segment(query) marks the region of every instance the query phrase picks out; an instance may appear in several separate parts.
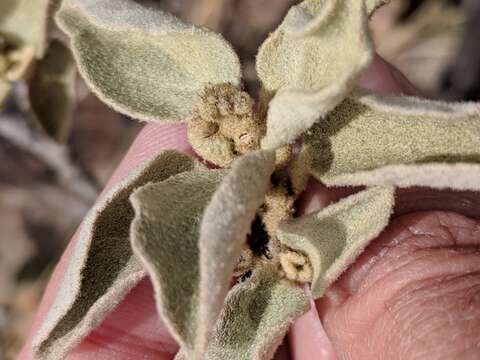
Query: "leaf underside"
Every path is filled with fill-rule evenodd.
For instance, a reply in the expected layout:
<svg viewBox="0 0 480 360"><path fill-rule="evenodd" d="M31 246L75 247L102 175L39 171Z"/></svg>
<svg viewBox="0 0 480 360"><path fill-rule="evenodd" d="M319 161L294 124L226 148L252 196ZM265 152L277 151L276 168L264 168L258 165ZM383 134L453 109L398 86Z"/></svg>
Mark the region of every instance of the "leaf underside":
<svg viewBox="0 0 480 360"><path fill-rule="evenodd" d="M270 178L275 166L275 152L257 151L235 160L228 174L213 197L203 216L199 241L200 255L200 292L199 329L196 342L198 358L202 358L211 331L214 326L219 314L230 285L235 266L240 255L258 208L263 204L270 182Z"/></svg>
<svg viewBox="0 0 480 360"><path fill-rule="evenodd" d="M159 10L147 8L131 0L66 0L57 14L57 23L71 37L72 47L80 72L94 92L105 102L118 111L141 120L167 122L182 121L189 113L196 99L197 93L207 83L231 83L239 86L241 73L238 58L230 46L221 36L206 29L186 24L173 16Z"/></svg>
<svg viewBox="0 0 480 360"><path fill-rule="evenodd" d="M266 41L262 46L257 57L257 70L265 91L272 95L276 94L269 106L267 121L267 133L262 143L262 148L276 148L293 141L329 111L333 109L354 87L360 74L370 63L373 58L374 49L368 28L369 15L380 1L350 0L343 1L331 0L307 0L291 8L282 24Z"/></svg>
<svg viewBox="0 0 480 360"><path fill-rule="evenodd" d="M233 287L229 293L206 354L205 360L268 360L273 358L275 351L281 342L293 321L308 310L309 304L301 288L296 287L293 283L285 279L280 278L276 269L265 268L256 270L251 278Z"/></svg>
<svg viewBox="0 0 480 360"><path fill-rule="evenodd" d="M390 216L393 211L394 201L394 187L378 187L366 190L348 197L318 212L296 219L291 220L280 225L277 235L281 243L292 249L308 255L313 271L313 279L311 287L312 295L316 298L321 297L328 286L336 280L359 255L372 240L377 237L388 224Z"/></svg>
<svg viewBox="0 0 480 360"><path fill-rule="evenodd" d="M73 58L68 48L63 45L59 40L53 40L50 45L45 56L37 63L35 75L31 80L29 86L29 98L32 109L38 121L49 136L56 140L61 142L65 141L70 129L73 118L73 114L75 103L75 90L76 68Z"/></svg>
<svg viewBox="0 0 480 360"><path fill-rule="evenodd" d="M132 201L137 214L132 226L131 238L134 251L142 261L153 281L158 310L171 333L181 346L183 353L191 357L196 351L200 358L204 355L197 345L204 346L220 312L231 280L234 268L256 212L263 201L274 166L275 157L273 153L259 151L239 158L228 171L200 171L181 174L160 183L146 185L133 194ZM250 176L245 176L248 170L254 173Z"/></svg>
<svg viewBox="0 0 480 360"><path fill-rule="evenodd" d="M136 215L132 225L131 234L132 247L152 279L158 311L170 332L181 346L189 352L193 350L197 327L197 318L199 290L199 257L198 240L202 215L225 174L223 171L214 171L204 170L180 174L160 183L149 184L136 191L131 198Z"/></svg>
<svg viewBox="0 0 480 360"><path fill-rule="evenodd" d="M72 257L68 265L55 301L47 317L35 338L33 347L36 358L53 360L61 359L93 329L100 324L105 317L123 298L128 292L144 275L144 271L140 263L132 253L129 240L129 229L135 213L129 202L129 196L134 189L150 181L162 181L173 175L194 169L199 165L194 159L172 151L165 151L139 167L127 178L111 190L90 212L81 227L79 235L74 247Z"/></svg>
<svg viewBox="0 0 480 360"><path fill-rule="evenodd" d="M405 97L398 97L364 94L347 99L323 120L314 126L309 134L305 135L303 155L310 159L310 171L318 179L330 186L355 185L393 185L401 187L426 186L433 188L451 188L461 190L480 190L480 108L477 104L451 104Z"/></svg>

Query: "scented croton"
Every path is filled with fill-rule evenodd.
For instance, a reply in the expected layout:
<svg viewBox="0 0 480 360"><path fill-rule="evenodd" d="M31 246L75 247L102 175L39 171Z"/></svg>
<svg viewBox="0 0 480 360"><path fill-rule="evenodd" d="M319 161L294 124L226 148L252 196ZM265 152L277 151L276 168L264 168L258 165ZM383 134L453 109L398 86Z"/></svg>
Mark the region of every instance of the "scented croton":
<svg viewBox="0 0 480 360"><path fill-rule="evenodd" d="M385 2L380 0L307 0L291 8L282 24L261 46L256 63L263 90L257 104L242 88L240 62L229 44L219 35L132 0L65 0L57 14L57 22L69 36L79 71L93 91L111 107L134 118L151 122L187 122L188 138L198 158L166 150L145 163L98 202L84 222L55 303L34 341L34 352L38 359L61 359L93 329L146 274L153 282L158 313L180 346L179 359L271 359L293 320L308 310L310 300L302 288L309 285L314 299L321 298L325 291L387 225L393 211L395 188L422 186L438 189L480 190L480 107L476 104L450 104L407 97L381 96L357 89L358 76L371 62L375 51L368 30L368 20L374 10ZM293 206L311 176L329 186L364 186L362 190L318 212L300 216Z"/></svg>
<svg viewBox="0 0 480 360"><path fill-rule="evenodd" d="M76 70L72 55L69 50L60 40L51 38L52 26L52 14L58 6L59 0L1 0L0 5L0 108L4 105L12 91L15 83L23 81L27 83L28 87L29 110L34 114L36 119L48 135L57 141L64 141L69 133L74 107L74 85Z"/></svg>

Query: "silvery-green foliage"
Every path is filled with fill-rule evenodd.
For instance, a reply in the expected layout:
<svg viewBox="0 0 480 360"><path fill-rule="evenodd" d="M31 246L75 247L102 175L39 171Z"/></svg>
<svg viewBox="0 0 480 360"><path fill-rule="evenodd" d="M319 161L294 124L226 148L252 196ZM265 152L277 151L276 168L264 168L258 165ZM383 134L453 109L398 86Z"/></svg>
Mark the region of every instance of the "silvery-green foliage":
<svg viewBox="0 0 480 360"><path fill-rule="evenodd" d="M311 172L315 177L330 186L393 185L400 187L425 186L442 189L451 188L461 190L480 190L480 105L473 103L452 104L437 101L421 100L416 98L395 96L382 96L369 93L359 93L345 100L322 121L315 125L310 132L304 136L303 155L307 158Z"/></svg>
<svg viewBox="0 0 480 360"><path fill-rule="evenodd" d="M395 96L381 96L358 91L356 81L375 53L366 22L375 9L387 1L377 0L306 0L291 9L278 29L270 35L258 53L257 68L262 85L262 111L255 112L252 99L241 89L239 60L228 43L219 35L132 0L64 0L56 19L69 36L78 68L92 90L109 105L130 116L149 121L188 121L190 143L201 157L225 169L208 170L189 157L169 151L135 173L98 204L82 227L82 235L68 272L54 308L36 338L36 356L42 359L60 359L103 319L145 272L153 281L157 309L170 332L182 347L176 359L270 360L292 321L308 309L308 300L297 282L309 283L314 297L318 298L386 227L393 212L395 187L422 186L441 189L480 190L480 110L477 104L452 104ZM363 190L312 214L294 216L293 204L311 176L327 185L368 186ZM92 271L103 271L110 258L110 251L122 261L100 282L88 281ZM299 153L295 157L289 144L300 140ZM259 251L253 244L260 238L268 240ZM44 86L54 85L59 79L54 78Z"/></svg>
<svg viewBox="0 0 480 360"><path fill-rule="evenodd" d="M251 278L233 287L225 300L225 305L215 329L204 358L211 360L236 359L241 360L260 360L273 358L276 349L282 341L291 323L299 316L309 309L309 303L301 289L288 280L280 276L275 268L266 267L255 270Z"/></svg>
<svg viewBox="0 0 480 360"><path fill-rule="evenodd" d="M228 43L219 35L207 29L184 23L172 15L140 5L131 0L64 0L57 16L59 25L71 38L72 47L80 72L96 94L104 101L115 109L128 115L141 120L168 122L184 120L189 113L195 101L197 94L207 83L229 83L240 85L240 66L238 58Z"/></svg>
<svg viewBox="0 0 480 360"><path fill-rule="evenodd" d="M131 235L133 249L151 276L154 286L157 308L163 320L174 337L187 354L193 353L197 329L200 325L198 318L200 283L199 269L200 254L197 242L200 232L201 216L225 175L224 171L213 171L203 170L180 174L162 182L149 184L141 188L132 195L132 203L135 209L136 216L132 224Z"/></svg>
<svg viewBox="0 0 480 360"><path fill-rule="evenodd" d="M394 201L394 187L380 187L365 190L339 201L339 202L315 213L297 219L293 219L281 225L278 231L278 237L280 242L292 249L307 255L311 262L313 269L313 276L311 288L312 294L315 298L321 297L328 286L334 282L358 256L372 240L377 237L387 225L393 211Z"/></svg>
<svg viewBox="0 0 480 360"><path fill-rule="evenodd" d="M35 73L30 81L29 90L29 97L32 110L45 131L53 138L60 142L65 141L70 131L75 103L75 91L76 67L70 50L61 42L55 39L51 43L46 54L42 59L38 61Z"/></svg>
<svg viewBox="0 0 480 360"><path fill-rule="evenodd" d="M130 225L135 215L134 210L129 201L129 196L135 189L152 181L163 181L176 174L198 169L200 165L193 158L171 151L165 151L142 164L125 179L110 190L90 211L82 225L70 260L61 283L58 296L49 312L36 337L33 345L37 358L61 359L93 329L97 326L112 309L146 273L138 258L134 255L129 242Z"/></svg>
<svg viewBox="0 0 480 360"><path fill-rule="evenodd" d="M267 121L267 133L262 143L265 148L275 148L294 141L300 135L311 127L317 120L335 107L353 88L362 70L366 68L373 58L374 48L368 30L369 6L365 5L366 0L348 0L342 1L320 0L307 0L291 8L280 27L267 39L260 49L257 59L257 70L265 91L276 94L269 106Z"/></svg>
<svg viewBox="0 0 480 360"><path fill-rule="evenodd" d="M132 202L137 214L132 224L131 239L134 252L143 263L153 280L158 310L171 333L180 344L184 353L191 357L197 354L202 357L211 331L222 308L230 283L236 260L240 255L243 242L250 229L250 224L267 191L270 175L273 171L274 157L271 153L260 152L247 155L237 160L229 171L196 171L183 173L162 182L149 184L141 188L132 195ZM241 176L247 170L256 170L252 176L247 177Z"/></svg>

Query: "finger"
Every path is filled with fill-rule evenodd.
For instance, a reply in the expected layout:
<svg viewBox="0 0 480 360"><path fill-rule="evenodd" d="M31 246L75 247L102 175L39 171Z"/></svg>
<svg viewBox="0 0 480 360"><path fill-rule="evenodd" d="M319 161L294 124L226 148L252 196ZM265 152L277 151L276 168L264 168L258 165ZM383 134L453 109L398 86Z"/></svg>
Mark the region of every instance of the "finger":
<svg viewBox="0 0 480 360"><path fill-rule="evenodd" d="M393 95L402 95L424 97L420 91L413 85L405 75L377 54L372 63L364 72L361 77L359 83L360 87L379 93Z"/></svg>
<svg viewBox="0 0 480 360"><path fill-rule="evenodd" d="M147 359L166 360L173 359L179 347L170 335L158 316L153 295L153 288L148 276L136 286L117 307L112 313L108 315L99 327L92 331L86 339L68 356L68 360L81 360L85 359L106 360L114 359L125 360Z"/></svg>
<svg viewBox="0 0 480 360"><path fill-rule="evenodd" d="M193 155L194 153L187 139L187 130L185 124L163 125L149 124L144 127L135 140L122 161L111 177L102 193L106 191L129 174L132 170L147 159L159 153L160 151L168 149L176 150L182 153Z"/></svg>
<svg viewBox="0 0 480 360"><path fill-rule="evenodd" d="M307 287L306 292L310 298L311 307L309 311L296 320L290 333L290 351L292 359L307 359L338 360L332 344L325 331L321 322L314 302Z"/></svg>
<svg viewBox="0 0 480 360"><path fill-rule="evenodd" d="M376 241L371 244L355 263L327 292L325 296L317 305L322 321L339 357L353 360L379 358L390 359L478 359L480 337L480 222L458 214L443 212L423 212L403 216L393 220L388 228Z"/></svg>
<svg viewBox="0 0 480 360"><path fill-rule="evenodd" d="M99 347L93 345L105 333L115 331L120 334L132 324L130 314L136 314L135 318L139 319L133 331L140 331L133 336L114 336L108 343L102 353L106 358L129 359L130 350L134 348L141 352L136 355L144 355L146 359L153 358L158 359L163 352L165 359L171 358L173 349L170 339L166 336L163 328L160 324L155 309L151 286L141 284L134 289L128 297L129 301L125 305L123 304L116 310L114 315L110 315L94 335L77 348L74 355L75 359L83 359L97 358L94 350ZM100 197L110 188L125 177L138 165L152 156L165 149L174 149L180 152L192 154L193 152L186 138L186 127L182 125L149 125L144 127L121 162L108 182ZM24 346L19 356L20 360L33 360L31 349L32 338L41 324L53 303L67 265L72 254L76 238L76 233L70 242L56 267L46 288L30 333ZM154 352L156 356L150 357Z"/></svg>
<svg viewBox="0 0 480 360"><path fill-rule="evenodd" d="M306 315L300 318L293 324L289 335L292 358L298 360L315 358L321 353L327 359L335 359L336 355L330 340L325 332L316 312L316 309L311 309ZM375 92L386 94L402 94L406 95L419 96L420 94L404 75L383 59L378 55L376 55L374 61L361 77L359 85L362 87ZM340 199L359 191L361 188L329 188L311 179L308 184L305 192L298 202L298 210L299 214L307 214L319 210ZM341 287L338 287L334 290L341 295ZM332 290L329 295L334 299L335 295Z"/></svg>
<svg viewBox="0 0 480 360"><path fill-rule="evenodd" d="M478 255L480 247L480 222L453 213L428 211L413 213L393 220L386 231L372 243L350 269L328 289L325 295L316 305L325 330L339 358L360 359L383 358L394 359L434 358L477 359L480 328L480 305L478 301L480 290L480 259ZM459 211L467 215L478 217L479 209L478 193L441 192L423 189L411 189L397 192L399 202L396 213L433 208ZM362 80L362 85L374 90L394 94L419 95L404 78L381 59L378 58ZM330 190L321 189L309 197L320 197L320 199L307 199L306 210L312 211L335 198L335 194L321 194ZM315 337L307 334L302 337L303 342ZM306 359L316 354L313 349L309 354L304 355ZM400 80L396 85L391 79Z"/></svg>

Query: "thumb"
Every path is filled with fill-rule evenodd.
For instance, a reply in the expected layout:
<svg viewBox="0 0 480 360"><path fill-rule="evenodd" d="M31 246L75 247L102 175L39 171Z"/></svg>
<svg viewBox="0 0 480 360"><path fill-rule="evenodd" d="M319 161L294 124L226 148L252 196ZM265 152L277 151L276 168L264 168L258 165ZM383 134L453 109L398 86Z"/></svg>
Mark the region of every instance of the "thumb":
<svg viewBox="0 0 480 360"><path fill-rule="evenodd" d="M69 355L68 359L121 359L173 359L177 346L170 336L158 317L153 297L153 289L148 279L144 279L141 283L137 285L120 305ZM166 149L173 149L183 153L194 154L186 138L186 127L182 125L147 125L140 133L102 192L101 196L110 188L125 177L138 165L155 154ZM56 267L48 284L37 312L32 328L25 344L18 358L20 360L33 360L31 345L32 339L50 309L57 294L59 286L73 250L77 235L74 235Z"/></svg>

